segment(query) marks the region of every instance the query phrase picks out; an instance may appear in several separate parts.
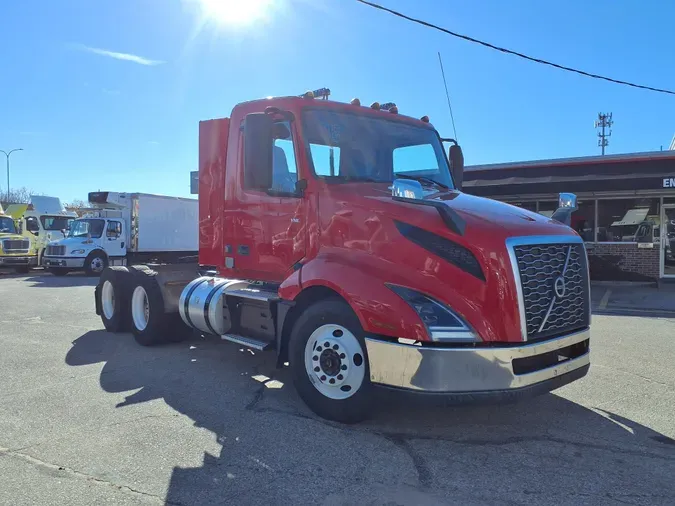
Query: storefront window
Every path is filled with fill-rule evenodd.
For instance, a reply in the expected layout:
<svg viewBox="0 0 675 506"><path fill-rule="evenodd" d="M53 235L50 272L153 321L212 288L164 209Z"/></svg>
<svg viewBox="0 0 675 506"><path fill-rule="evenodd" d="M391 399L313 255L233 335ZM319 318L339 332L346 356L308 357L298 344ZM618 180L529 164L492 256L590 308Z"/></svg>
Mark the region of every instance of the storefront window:
<svg viewBox="0 0 675 506"><path fill-rule="evenodd" d="M586 242L595 242L595 200L578 201L578 210L572 214L571 226L581 237Z"/></svg>
<svg viewBox="0 0 675 506"><path fill-rule="evenodd" d="M511 204L529 211L536 212L537 208L537 203L535 202L511 202Z"/></svg>
<svg viewBox="0 0 675 506"><path fill-rule="evenodd" d="M658 227L660 222L659 207L659 198L640 198L636 199L622 199L598 200L598 219L597 242L653 242L655 237L655 231Z"/></svg>
<svg viewBox="0 0 675 506"><path fill-rule="evenodd" d="M550 218L558 207L558 200L555 201L539 201L539 208L538 213Z"/></svg>

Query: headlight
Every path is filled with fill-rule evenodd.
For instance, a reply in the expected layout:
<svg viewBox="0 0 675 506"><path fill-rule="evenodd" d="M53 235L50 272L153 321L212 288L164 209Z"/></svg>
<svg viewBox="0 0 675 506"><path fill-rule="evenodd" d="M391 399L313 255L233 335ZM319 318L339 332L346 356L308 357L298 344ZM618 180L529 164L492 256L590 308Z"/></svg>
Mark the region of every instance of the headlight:
<svg viewBox="0 0 675 506"><path fill-rule="evenodd" d="M387 284L387 286L411 306L417 313L425 325L432 341L463 342L476 342L480 340L473 330L456 314L447 306L428 296L411 289L395 285Z"/></svg>
<svg viewBox="0 0 675 506"><path fill-rule="evenodd" d="M71 250L70 254L84 254L85 250L83 249L82 249Z"/></svg>

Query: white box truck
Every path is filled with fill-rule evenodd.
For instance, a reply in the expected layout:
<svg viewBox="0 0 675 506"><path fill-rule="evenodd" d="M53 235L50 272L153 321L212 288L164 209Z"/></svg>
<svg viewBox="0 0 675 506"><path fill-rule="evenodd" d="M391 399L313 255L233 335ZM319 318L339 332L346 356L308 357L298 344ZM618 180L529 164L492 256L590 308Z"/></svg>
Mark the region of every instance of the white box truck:
<svg viewBox="0 0 675 506"><path fill-rule="evenodd" d="M195 261L198 249L198 201L194 199L138 193L93 192L88 195L90 212L72 222L66 238L48 243L43 259L43 266L55 275L63 275L75 270L83 270L90 275L99 275L106 266L129 265L136 263L175 263L191 257Z"/></svg>

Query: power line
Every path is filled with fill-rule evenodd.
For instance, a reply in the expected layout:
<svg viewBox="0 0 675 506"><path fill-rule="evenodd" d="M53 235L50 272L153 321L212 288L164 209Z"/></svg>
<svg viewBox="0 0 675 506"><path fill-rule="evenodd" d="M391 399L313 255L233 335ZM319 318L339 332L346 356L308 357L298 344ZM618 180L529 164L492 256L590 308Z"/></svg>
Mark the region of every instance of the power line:
<svg viewBox="0 0 675 506"><path fill-rule="evenodd" d="M446 96L450 113L455 140L459 142L456 130L455 125L454 117L452 109L446 80L440 51L438 53L439 62L442 75L443 82L445 87Z"/></svg>
<svg viewBox="0 0 675 506"><path fill-rule="evenodd" d="M516 51L497 46L481 40L472 37L457 33L433 24L404 14L394 10L366 0L356 0L357 2L389 13L406 20L443 32L452 36L490 48L501 52L519 57L533 62L551 66L555 68L585 76L631 87L666 94L675 95L675 91L637 84L600 75L569 67L538 58L532 57Z"/></svg>

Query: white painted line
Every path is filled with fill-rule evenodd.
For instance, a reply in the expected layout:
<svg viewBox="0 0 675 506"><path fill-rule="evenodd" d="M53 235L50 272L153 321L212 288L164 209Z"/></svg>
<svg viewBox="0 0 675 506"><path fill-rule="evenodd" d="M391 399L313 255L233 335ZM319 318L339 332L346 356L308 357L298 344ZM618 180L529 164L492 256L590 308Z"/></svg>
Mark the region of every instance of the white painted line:
<svg viewBox="0 0 675 506"><path fill-rule="evenodd" d="M601 300L599 304L599 309L601 310L605 310L607 306L611 292L612 294L611 289L607 289Z"/></svg>

